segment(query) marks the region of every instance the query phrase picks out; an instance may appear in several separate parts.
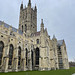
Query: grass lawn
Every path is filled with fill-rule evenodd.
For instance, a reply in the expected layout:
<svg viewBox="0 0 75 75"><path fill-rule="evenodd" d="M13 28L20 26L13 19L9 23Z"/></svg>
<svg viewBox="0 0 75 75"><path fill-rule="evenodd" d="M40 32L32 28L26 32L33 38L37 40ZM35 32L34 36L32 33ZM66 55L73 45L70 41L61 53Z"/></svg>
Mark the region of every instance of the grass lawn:
<svg viewBox="0 0 75 75"><path fill-rule="evenodd" d="M75 68L72 68L68 70L57 70L53 71L55 70L51 71L32 71L20 72L16 72L4 73L0 73L0 75L73 75L71 74L75 73Z"/></svg>

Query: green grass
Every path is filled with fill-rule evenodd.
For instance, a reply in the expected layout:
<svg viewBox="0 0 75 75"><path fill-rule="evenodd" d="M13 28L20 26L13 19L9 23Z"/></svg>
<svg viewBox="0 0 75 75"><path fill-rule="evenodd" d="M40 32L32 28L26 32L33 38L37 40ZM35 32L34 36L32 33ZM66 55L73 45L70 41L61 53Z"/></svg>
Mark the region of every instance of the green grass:
<svg viewBox="0 0 75 75"><path fill-rule="evenodd" d="M73 75L71 74L75 73L75 67L73 68L72 68L68 70L58 70L46 71L32 71L20 72L16 72L4 73L0 73L0 75Z"/></svg>

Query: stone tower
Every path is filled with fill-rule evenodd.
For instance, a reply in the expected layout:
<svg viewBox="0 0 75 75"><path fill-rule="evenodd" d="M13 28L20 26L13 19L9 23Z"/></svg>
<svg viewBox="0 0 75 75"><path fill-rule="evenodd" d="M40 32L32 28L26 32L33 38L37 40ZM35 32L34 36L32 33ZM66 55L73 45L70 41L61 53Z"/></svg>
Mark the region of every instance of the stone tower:
<svg viewBox="0 0 75 75"><path fill-rule="evenodd" d="M27 8L26 5L24 9L23 5L23 1L20 8L20 12L19 23L19 30L21 30L23 32L27 33L32 34L36 32L37 32L37 8L35 4L34 10L31 6L31 0L29 0Z"/></svg>

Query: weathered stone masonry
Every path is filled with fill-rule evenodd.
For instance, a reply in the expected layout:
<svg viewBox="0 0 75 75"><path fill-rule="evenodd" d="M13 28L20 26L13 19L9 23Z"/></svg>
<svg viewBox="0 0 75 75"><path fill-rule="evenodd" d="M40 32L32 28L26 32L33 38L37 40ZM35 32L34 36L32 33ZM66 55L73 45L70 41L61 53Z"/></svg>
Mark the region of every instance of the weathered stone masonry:
<svg viewBox="0 0 75 75"><path fill-rule="evenodd" d="M36 70L40 70L41 71L46 70L50 70L55 69L53 70L60 69L69 69L69 66L67 52L66 45L64 40L56 40L58 39L54 36L53 36L52 40L48 34L47 29L46 27L44 30L44 26L43 19L41 21L41 26L40 31L37 31L37 9L36 5L33 9L31 6L31 0L29 0L28 6L24 8L23 5L23 3L21 4L20 11L19 24L19 28L17 29L9 25L2 21L0 21L0 72L4 72L17 71Z"/></svg>

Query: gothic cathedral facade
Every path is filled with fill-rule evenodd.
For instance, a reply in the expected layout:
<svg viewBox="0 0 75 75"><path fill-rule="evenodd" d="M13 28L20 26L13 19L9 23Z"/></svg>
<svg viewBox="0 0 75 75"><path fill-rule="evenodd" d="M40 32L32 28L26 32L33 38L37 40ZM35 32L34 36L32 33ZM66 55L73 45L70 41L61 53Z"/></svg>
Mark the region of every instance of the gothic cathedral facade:
<svg viewBox="0 0 75 75"><path fill-rule="evenodd" d="M49 37L46 27L44 30L44 26L43 19L41 21L40 31L37 31L37 7L35 6L34 10L31 6L31 0L29 0L28 5L28 6L24 8L23 5L23 3L21 4L20 11L19 24L19 28L17 29L9 25L2 21L0 21L0 72L6 72L15 71L19 71L36 70L41 70L39 71L47 70L51 70L55 69L53 70L60 69L69 69L68 57L67 54L66 45L64 40L57 40L57 39L54 35L52 39L51 40L50 35Z"/></svg>

